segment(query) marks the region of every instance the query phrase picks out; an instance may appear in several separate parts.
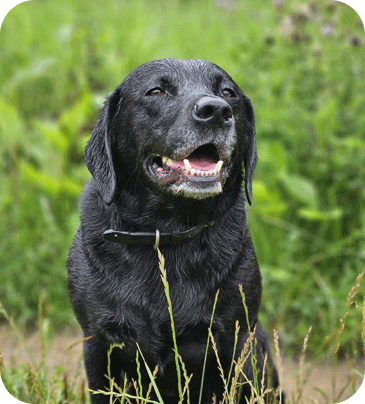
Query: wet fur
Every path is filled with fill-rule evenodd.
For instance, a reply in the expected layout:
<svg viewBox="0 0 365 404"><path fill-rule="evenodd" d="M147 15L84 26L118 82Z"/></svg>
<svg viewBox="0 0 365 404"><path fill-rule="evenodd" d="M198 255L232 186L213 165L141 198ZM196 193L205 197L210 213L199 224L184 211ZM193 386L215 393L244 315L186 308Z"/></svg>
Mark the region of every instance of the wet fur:
<svg viewBox="0 0 365 404"><path fill-rule="evenodd" d="M228 74L212 63L200 60L184 61L169 59L144 64L131 73L107 99L86 148L85 161L93 177L83 191L81 202L81 222L70 250L68 262L70 296L76 316L86 337L93 336L84 343L84 361L90 390L107 389L107 353L110 343L124 343L123 349L114 349L111 358L111 373L117 384L123 387L124 379L138 379L135 360L137 342L151 370L158 364L157 384L165 403L178 403L178 393L170 319L165 294L160 276L157 253L152 246L115 244L104 240L102 235L105 230L152 231L158 229L162 232L184 231L203 221L215 221L214 226L205 229L195 237L178 245L160 246L165 259L179 352L185 364L188 375L193 374L190 384L190 401L197 404L209 325L216 291L220 291L212 329L226 377L232 362L236 319L241 325L235 358L239 356L251 328L257 323L257 352L258 366L262 371L264 354L268 354L267 337L257 319L261 296L261 276L246 221L244 185L248 201L252 199L252 177L257 158L253 109L250 101ZM189 198L159 186L146 175L144 164L149 153L171 155L182 148L195 147L208 142L219 142L232 157L232 168L220 194L202 199ZM206 94L218 95L221 83L230 83L238 97L231 101L235 122L234 133L199 127L191 119L189 108L196 98ZM202 403L211 403L213 394L222 399L223 386L214 353L210 348L205 373ZM147 98L146 91L157 84L169 86L169 97ZM251 324L247 324L239 289L241 283L245 295ZM278 387L277 375L269 357L268 366L271 370L271 386ZM109 396L91 395L92 403L109 403ZM142 363L142 376L145 393L150 382ZM247 378L253 380L250 358L244 367ZM250 397L250 389L245 384L240 402L246 404L245 397Z"/></svg>

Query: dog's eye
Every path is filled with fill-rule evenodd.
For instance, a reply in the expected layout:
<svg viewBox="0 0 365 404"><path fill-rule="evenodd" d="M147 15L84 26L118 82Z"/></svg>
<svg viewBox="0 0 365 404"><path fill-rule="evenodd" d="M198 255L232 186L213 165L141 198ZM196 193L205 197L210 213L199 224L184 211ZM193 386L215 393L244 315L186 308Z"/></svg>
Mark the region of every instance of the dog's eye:
<svg viewBox="0 0 365 404"><path fill-rule="evenodd" d="M148 96L160 96L164 94L165 92L165 91L158 87L156 88L154 88L150 90L145 94Z"/></svg>
<svg viewBox="0 0 365 404"><path fill-rule="evenodd" d="M236 96L235 92L232 90L228 88L226 88L222 90L222 95L227 98L232 98Z"/></svg>

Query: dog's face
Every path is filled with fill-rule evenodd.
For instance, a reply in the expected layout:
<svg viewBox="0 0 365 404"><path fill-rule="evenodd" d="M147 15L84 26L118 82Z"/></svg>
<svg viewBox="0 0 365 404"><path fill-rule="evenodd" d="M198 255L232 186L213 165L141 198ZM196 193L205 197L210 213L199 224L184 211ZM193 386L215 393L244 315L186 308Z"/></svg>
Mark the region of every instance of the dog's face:
<svg viewBox="0 0 365 404"><path fill-rule="evenodd" d="M124 184L134 178L157 192L162 192L187 198L203 199L215 196L222 192L225 182L242 170L242 160L245 166L246 195L250 204L252 176L256 161L256 152L253 108L250 101L229 75L215 64L201 60L190 60L164 59L143 64L130 73L109 97L101 113L91 139L86 148L85 158L90 171L98 182L105 202L110 204Z"/></svg>

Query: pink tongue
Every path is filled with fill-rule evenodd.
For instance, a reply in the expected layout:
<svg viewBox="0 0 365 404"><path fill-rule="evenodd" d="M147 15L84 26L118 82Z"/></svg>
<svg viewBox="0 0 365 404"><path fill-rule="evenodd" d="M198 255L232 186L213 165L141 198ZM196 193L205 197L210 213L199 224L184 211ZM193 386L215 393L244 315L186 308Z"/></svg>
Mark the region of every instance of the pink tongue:
<svg viewBox="0 0 365 404"><path fill-rule="evenodd" d="M190 164L194 169L207 171L212 170L216 167L216 163L217 163L214 159L207 156L197 157L188 158ZM180 167L185 168L185 165L183 160L172 160L174 168L175 167L176 168Z"/></svg>

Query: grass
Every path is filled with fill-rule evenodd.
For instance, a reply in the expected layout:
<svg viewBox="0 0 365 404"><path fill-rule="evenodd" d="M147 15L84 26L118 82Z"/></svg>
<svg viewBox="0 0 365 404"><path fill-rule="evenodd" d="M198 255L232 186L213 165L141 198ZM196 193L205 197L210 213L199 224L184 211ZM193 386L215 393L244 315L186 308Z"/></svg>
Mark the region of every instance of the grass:
<svg viewBox="0 0 365 404"><path fill-rule="evenodd" d="M41 358L38 364L34 359L26 340L19 329L4 308L0 305L0 312L10 324L13 331L18 335L28 352L31 363L20 364L13 364L8 367L3 364L0 356L0 365L1 377L10 393L19 399L34 404L57 404L90 403L85 390L85 381L81 376L80 368L82 356L79 358L75 373L71 377L68 370L58 368L52 375L46 365L46 337L43 331L43 302L41 297L39 303L39 340L41 351ZM265 389L263 382L259 384L255 356L255 343L254 330L250 332L249 336L237 361L233 360L229 374L225 376L219 360L218 350L211 329L212 322L219 293L217 293L212 312L212 319L207 332L208 336L206 350L206 356L210 345L215 352L225 391L223 397L222 404L235 404L242 384L248 383L251 388L251 396L247 403L265 403L280 404L281 400L275 399L270 395L273 389ZM111 378L110 367L108 367L108 374L110 382L108 391L92 391L91 394L101 394L110 396L110 403L131 403L135 400L140 403L164 404L158 388L156 378L158 366L152 372L144 358L143 353L137 345L137 362L139 379L120 386ZM191 376L187 374L183 361L178 352L172 307L163 254L158 251L161 275L166 295L166 302L169 309L175 356L175 363L178 376L179 403L186 399L190 404L189 391L189 383ZM294 394L287 392L287 404L304 404L303 398L307 380L305 361L305 357L310 337L312 326L305 337L301 352L297 374L297 386ZM318 392L325 398L327 403L337 403L345 394L350 396L356 392L356 384L354 375L331 400L328 394L317 388ZM279 376L283 378L278 334L274 329L274 347ZM140 366L145 366L150 379L149 389L143 394ZM355 298L359 282L365 271L358 276L357 283L350 292L348 301L349 307L359 304ZM251 360L254 371L254 380L248 380L243 370L244 365L247 360ZM361 334L364 339L365 333L365 300L364 298L362 328ZM109 364L111 352L116 347L123 350L123 344L111 344L108 352ZM245 303L245 297L241 289L243 306L248 317L248 312ZM159 401L151 399L152 391ZM239 327L237 323L236 332L237 337ZM69 346L69 352L76 345ZM343 323L345 324L347 316L346 312ZM363 349L365 353L365 338ZM263 377L268 377L265 371ZM342 327L339 334L343 331ZM203 372L202 385L204 376Z"/></svg>
<svg viewBox="0 0 365 404"><path fill-rule="evenodd" d="M12 395L18 399L30 404L47 403L57 404L64 403L77 403L84 404L89 401L86 394L85 380L81 376L82 356L78 359L74 374L71 376L68 371L58 366L50 371L46 365L47 347L48 338L43 331L43 316L42 299L39 300L39 340L41 356L39 362L37 362L22 332L0 303L0 313L9 323L13 332L21 341L27 352L30 362L26 363L16 363L13 358L11 365L7 368L3 363L0 350L0 376L7 389ZM73 346L69 346L70 355Z"/></svg>

